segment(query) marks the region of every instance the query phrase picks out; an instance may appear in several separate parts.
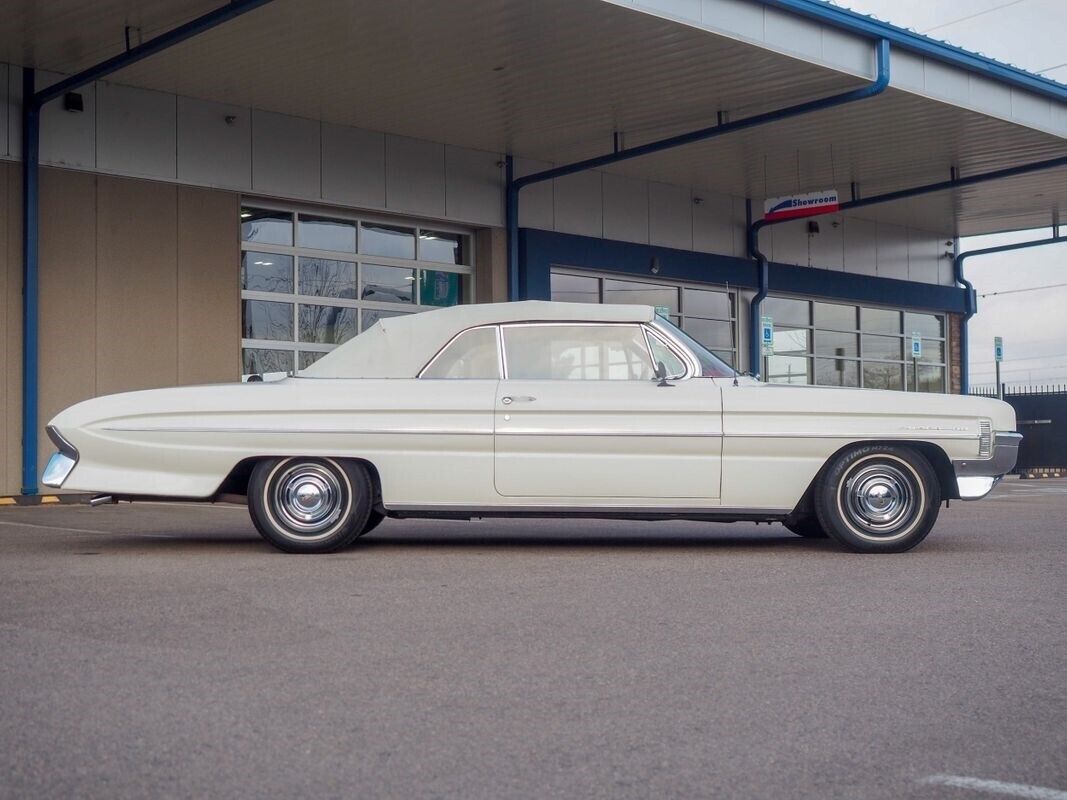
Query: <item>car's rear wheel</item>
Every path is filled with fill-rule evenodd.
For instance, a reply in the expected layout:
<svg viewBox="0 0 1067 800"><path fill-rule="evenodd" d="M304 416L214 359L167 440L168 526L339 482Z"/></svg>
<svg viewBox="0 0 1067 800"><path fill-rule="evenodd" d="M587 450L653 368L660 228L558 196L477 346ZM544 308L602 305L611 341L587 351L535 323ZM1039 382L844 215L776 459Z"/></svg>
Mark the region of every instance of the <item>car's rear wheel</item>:
<svg viewBox="0 0 1067 800"><path fill-rule="evenodd" d="M290 457L261 461L254 467L249 481L248 494L250 515L256 528L266 540L283 551L295 553L317 553L330 552L345 547L365 530L372 510L373 485L366 469L358 463L326 458Z"/></svg>
<svg viewBox="0 0 1067 800"><path fill-rule="evenodd" d="M828 535L819 522L817 518L814 514L810 514L783 523L787 529L797 535L805 538L824 539L828 537Z"/></svg>
<svg viewBox="0 0 1067 800"><path fill-rule="evenodd" d="M890 445L866 445L852 448L838 455L817 483L813 496L818 521L830 536L850 550L866 553L890 553L906 551L918 545L929 533L937 519L941 500L940 485L932 467L922 454L910 447Z"/></svg>

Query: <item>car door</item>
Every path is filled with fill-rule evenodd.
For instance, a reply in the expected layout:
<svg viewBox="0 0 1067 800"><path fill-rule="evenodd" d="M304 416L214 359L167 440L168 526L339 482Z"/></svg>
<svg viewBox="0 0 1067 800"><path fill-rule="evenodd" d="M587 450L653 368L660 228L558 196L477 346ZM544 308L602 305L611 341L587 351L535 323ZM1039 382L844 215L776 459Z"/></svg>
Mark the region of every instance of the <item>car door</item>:
<svg viewBox="0 0 1067 800"><path fill-rule="evenodd" d="M505 378L498 384L494 412L495 451L494 472L496 490L501 496L531 498L554 502L569 498L610 500L613 504L685 498L707 502L719 498L722 437L720 389L711 380L696 378L668 381L665 386L656 381L643 326L632 324L534 323L502 326L506 367Z"/></svg>

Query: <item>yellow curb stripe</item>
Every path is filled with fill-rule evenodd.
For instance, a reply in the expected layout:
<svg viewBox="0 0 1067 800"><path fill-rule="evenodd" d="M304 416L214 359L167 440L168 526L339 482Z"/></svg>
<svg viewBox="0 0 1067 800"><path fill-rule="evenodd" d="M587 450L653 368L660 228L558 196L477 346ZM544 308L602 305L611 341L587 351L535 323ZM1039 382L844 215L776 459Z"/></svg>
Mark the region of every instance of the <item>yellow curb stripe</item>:
<svg viewBox="0 0 1067 800"><path fill-rule="evenodd" d="M0 505L16 505L16 499L9 497L0 497Z"/></svg>
<svg viewBox="0 0 1067 800"><path fill-rule="evenodd" d="M61 502L57 496L42 496L40 500L40 504L54 504Z"/></svg>

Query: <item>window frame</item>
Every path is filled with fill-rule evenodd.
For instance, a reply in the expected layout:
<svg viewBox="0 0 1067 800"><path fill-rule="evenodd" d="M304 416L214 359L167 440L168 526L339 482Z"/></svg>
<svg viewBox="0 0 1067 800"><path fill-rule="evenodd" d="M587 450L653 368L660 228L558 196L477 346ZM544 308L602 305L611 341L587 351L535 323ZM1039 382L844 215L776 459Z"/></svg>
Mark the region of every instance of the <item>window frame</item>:
<svg viewBox="0 0 1067 800"><path fill-rule="evenodd" d="M331 343L300 341L300 305L318 305L355 309L357 336L364 331L364 310L406 314L427 311L446 306L424 305L419 302L419 290L424 272L445 272L463 276L465 283L460 298L463 305L477 303L476 272L476 252L474 231L467 227L415 217L403 217L309 204L292 203L242 194L239 203L239 210L247 208L291 214L292 244L283 245L245 240L238 220L239 253L238 270L240 313L243 319L243 305L246 300L287 303L292 305L293 338L276 340L245 337L242 323L239 366L244 377L244 350L284 350L292 354L292 374L300 374L302 353L326 354L340 345ZM356 298L347 298L307 295L300 292L300 258L310 258L354 264ZM293 292L285 293L244 289L239 267L246 251L290 257L293 261ZM414 269L413 303L400 304L359 298L364 264ZM298 245L301 215L350 223L355 227L356 252L324 250ZM363 254L363 222L411 229L415 239L415 259ZM466 236L466 264L452 264L421 259L420 236L422 230Z"/></svg>
<svg viewBox="0 0 1067 800"><path fill-rule="evenodd" d="M550 284L552 275L570 276L597 280L597 304L604 304L604 281L609 280L630 282L675 289L678 293L678 312L669 316L672 322L684 331L687 318L729 323L733 345L729 350L716 349L708 345L703 345L721 360L727 352L731 358L725 363L735 370L739 369L739 337L738 294L737 289L729 284L688 281L677 281L653 276L598 270L588 270L562 264L551 264L550 269ZM732 316L726 319L687 312L685 305L685 289L714 292L726 295Z"/></svg>
<svg viewBox="0 0 1067 800"><path fill-rule="evenodd" d="M774 326L776 330L805 330L810 338L807 352L774 353L778 355L805 358L809 365L812 383L803 385L834 386L815 382L819 360L840 360L855 363L858 371L858 386L853 388L873 388L865 386L864 368L867 364L899 367L902 371L903 386L893 391L917 392L921 391L914 381L915 365L908 354L911 332L906 329L907 314L922 314L940 319L942 333L941 337L921 336L924 341L941 344L941 361L922 360L917 361L920 372L924 366L941 369L941 391L928 393L947 393L949 389L949 319L947 313L924 309L898 307L856 302L841 302L826 298L816 298L776 293L767 298L806 302L808 306L808 321L806 325L786 324ZM851 330L836 326L819 326L815 320L815 303L848 306L857 311L856 329ZM855 336L857 341L857 356L840 356L820 354L816 345L817 333L837 333ZM864 336L874 336L897 340L901 347L902 359L867 357L864 353ZM897 315L898 331L893 333L865 329L864 310L879 312L891 312ZM768 375L767 356L761 356L763 374Z"/></svg>
<svg viewBox="0 0 1067 800"><path fill-rule="evenodd" d="M505 374L505 363L503 355L503 338L500 324L493 323L473 326L459 331L446 342L417 373L416 378L422 380L501 380ZM493 378L472 379L468 378L428 378L424 375L455 342L463 336L470 332L485 329L494 329L496 344L497 366L497 376Z"/></svg>

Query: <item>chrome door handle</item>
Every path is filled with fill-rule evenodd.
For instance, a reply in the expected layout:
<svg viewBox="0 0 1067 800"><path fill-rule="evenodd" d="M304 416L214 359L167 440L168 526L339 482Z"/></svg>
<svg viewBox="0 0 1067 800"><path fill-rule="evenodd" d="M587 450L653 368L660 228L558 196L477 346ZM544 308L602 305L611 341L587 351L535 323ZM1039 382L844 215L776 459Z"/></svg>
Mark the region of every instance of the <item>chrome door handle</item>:
<svg viewBox="0 0 1067 800"><path fill-rule="evenodd" d="M504 405L509 405L514 402L532 402L536 400L536 398L532 396L504 396L501 401Z"/></svg>

